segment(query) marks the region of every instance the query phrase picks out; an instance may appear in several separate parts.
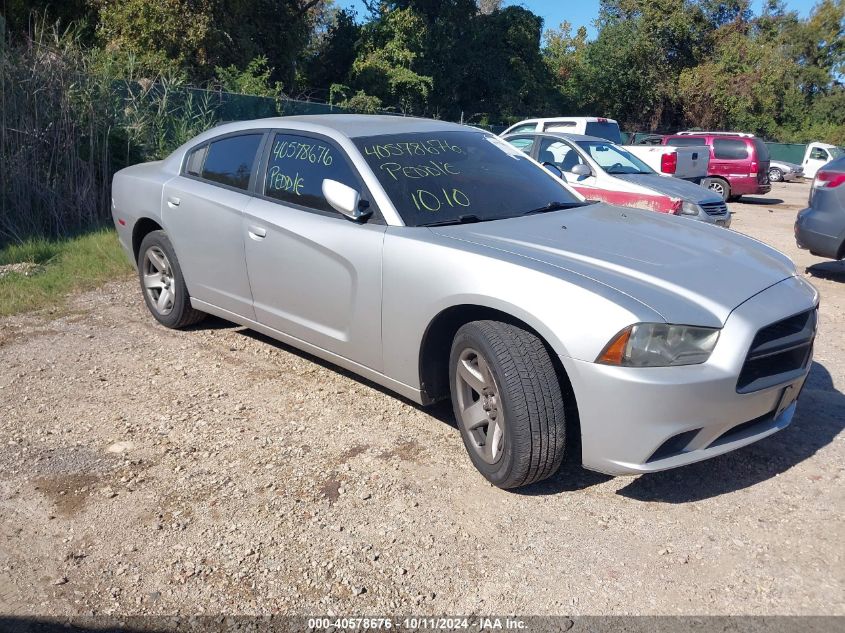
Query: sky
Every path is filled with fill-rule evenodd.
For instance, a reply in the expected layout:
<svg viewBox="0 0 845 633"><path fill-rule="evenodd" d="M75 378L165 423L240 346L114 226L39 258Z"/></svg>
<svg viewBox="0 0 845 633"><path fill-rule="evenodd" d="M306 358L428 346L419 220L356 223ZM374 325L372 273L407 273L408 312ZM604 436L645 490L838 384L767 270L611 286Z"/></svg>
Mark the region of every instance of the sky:
<svg viewBox="0 0 845 633"><path fill-rule="evenodd" d="M582 25L586 26L590 37L595 36L595 30L592 23L597 17L599 8L599 0L532 0L510 1L506 0L504 5L521 5L544 18L544 28L552 28L556 27L565 20L573 24L574 32ZM786 4L788 9L797 11L801 17L806 17L818 0L787 0ZM361 0L335 0L336 5L345 8L354 8L358 13L359 21L365 17L367 13ZM754 0L754 9L758 12L763 4L763 0Z"/></svg>

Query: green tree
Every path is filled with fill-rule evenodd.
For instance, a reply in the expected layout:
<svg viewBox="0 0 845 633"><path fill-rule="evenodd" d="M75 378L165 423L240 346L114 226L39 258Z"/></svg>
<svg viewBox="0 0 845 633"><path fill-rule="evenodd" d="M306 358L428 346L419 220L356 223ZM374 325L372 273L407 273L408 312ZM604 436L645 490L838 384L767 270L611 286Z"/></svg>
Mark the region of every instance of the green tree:
<svg viewBox="0 0 845 633"><path fill-rule="evenodd" d="M433 85L432 78L416 72L415 67L422 52L427 35L424 21L411 8L388 10L382 18L365 26L362 33L362 51L352 65L351 76L354 87L387 103L397 104L403 112L414 113L423 112Z"/></svg>
<svg viewBox="0 0 845 633"><path fill-rule="evenodd" d="M271 81L272 68L268 64L266 56L259 56L249 62L244 70L240 70L234 64L227 67L216 67L215 72L217 82L222 89L228 92L260 96L282 97L282 83Z"/></svg>
<svg viewBox="0 0 845 633"><path fill-rule="evenodd" d="M346 10L335 10L330 13L323 29L316 31L313 35L304 66L305 80L310 90L325 97L333 84L341 84L347 80L356 57L361 28L356 24L354 14Z"/></svg>
<svg viewBox="0 0 845 633"><path fill-rule="evenodd" d="M202 68L208 64L208 40L213 19L209 0L92 0L99 9L99 21L97 27L97 35L101 44L111 55L135 58L141 73L156 74L164 70L169 71Z"/></svg>

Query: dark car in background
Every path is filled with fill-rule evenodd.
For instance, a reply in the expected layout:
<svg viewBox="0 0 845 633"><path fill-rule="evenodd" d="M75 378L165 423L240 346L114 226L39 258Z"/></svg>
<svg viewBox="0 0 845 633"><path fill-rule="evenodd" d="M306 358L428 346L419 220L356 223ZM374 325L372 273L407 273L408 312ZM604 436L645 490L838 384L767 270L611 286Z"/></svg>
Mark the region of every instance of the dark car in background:
<svg viewBox="0 0 845 633"><path fill-rule="evenodd" d="M835 259L845 259L845 155L830 162L817 172L811 190L808 208L799 212L795 226L795 233L798 246L808 250L815 255Z"/></svg>
<svg viewBox="0 0 845 633"><path fill-rule="evenodd" d="M770 157L768 149L762 140L749 134L737 134L733 135L710 133L695 134L686 133L662 137L662 144L679 147L707 145L710 149L710 158L708 174L701 184L721 195L724 200L737 199L744 195L756 195L768 193L771 188L769 177Z"/></svg>

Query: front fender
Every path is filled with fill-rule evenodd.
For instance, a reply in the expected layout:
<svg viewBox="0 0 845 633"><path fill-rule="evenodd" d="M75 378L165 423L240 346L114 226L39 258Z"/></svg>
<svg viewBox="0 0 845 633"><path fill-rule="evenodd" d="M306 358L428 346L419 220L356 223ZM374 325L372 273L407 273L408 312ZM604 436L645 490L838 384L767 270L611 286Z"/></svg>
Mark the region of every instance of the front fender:
<svg viewBox="0 0 845 633"><path fill-rule="evenodd" d="M385 374L415 388L420 388L419 359L426 331L439 314L453 306L478 306L503 312L525 323L535 330L558 355L591 361L595 359L613 335L634 321L661 320L660 315L631 297L589 278L545 264L465 242L445 244L424 228L390 227L386 233L384 249L382 329Z"/></svg>

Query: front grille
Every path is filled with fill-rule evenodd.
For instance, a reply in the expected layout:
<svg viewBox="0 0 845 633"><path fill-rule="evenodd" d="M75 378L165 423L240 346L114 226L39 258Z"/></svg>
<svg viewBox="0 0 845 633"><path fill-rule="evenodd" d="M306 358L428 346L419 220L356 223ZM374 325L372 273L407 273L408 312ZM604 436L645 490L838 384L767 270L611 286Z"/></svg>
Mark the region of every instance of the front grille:
<svg viewBox="0 0 845 633"><path fill-rule="evenodd" d="M726 203L723 201L717 201L719 202L703 203L700 205L705 212L707 214L711 216L719 216L724 215L728 213L728 209Z"/></svg>
<svg viewBox="0 0 845 633"><path fill-rule="evenodd" d="M758 331L752 343L737 383L737 393L747 393L762 389L797 378L804 372L811 355L816 328L817 310L813 309L782 320L765 327Z"/></svg>

